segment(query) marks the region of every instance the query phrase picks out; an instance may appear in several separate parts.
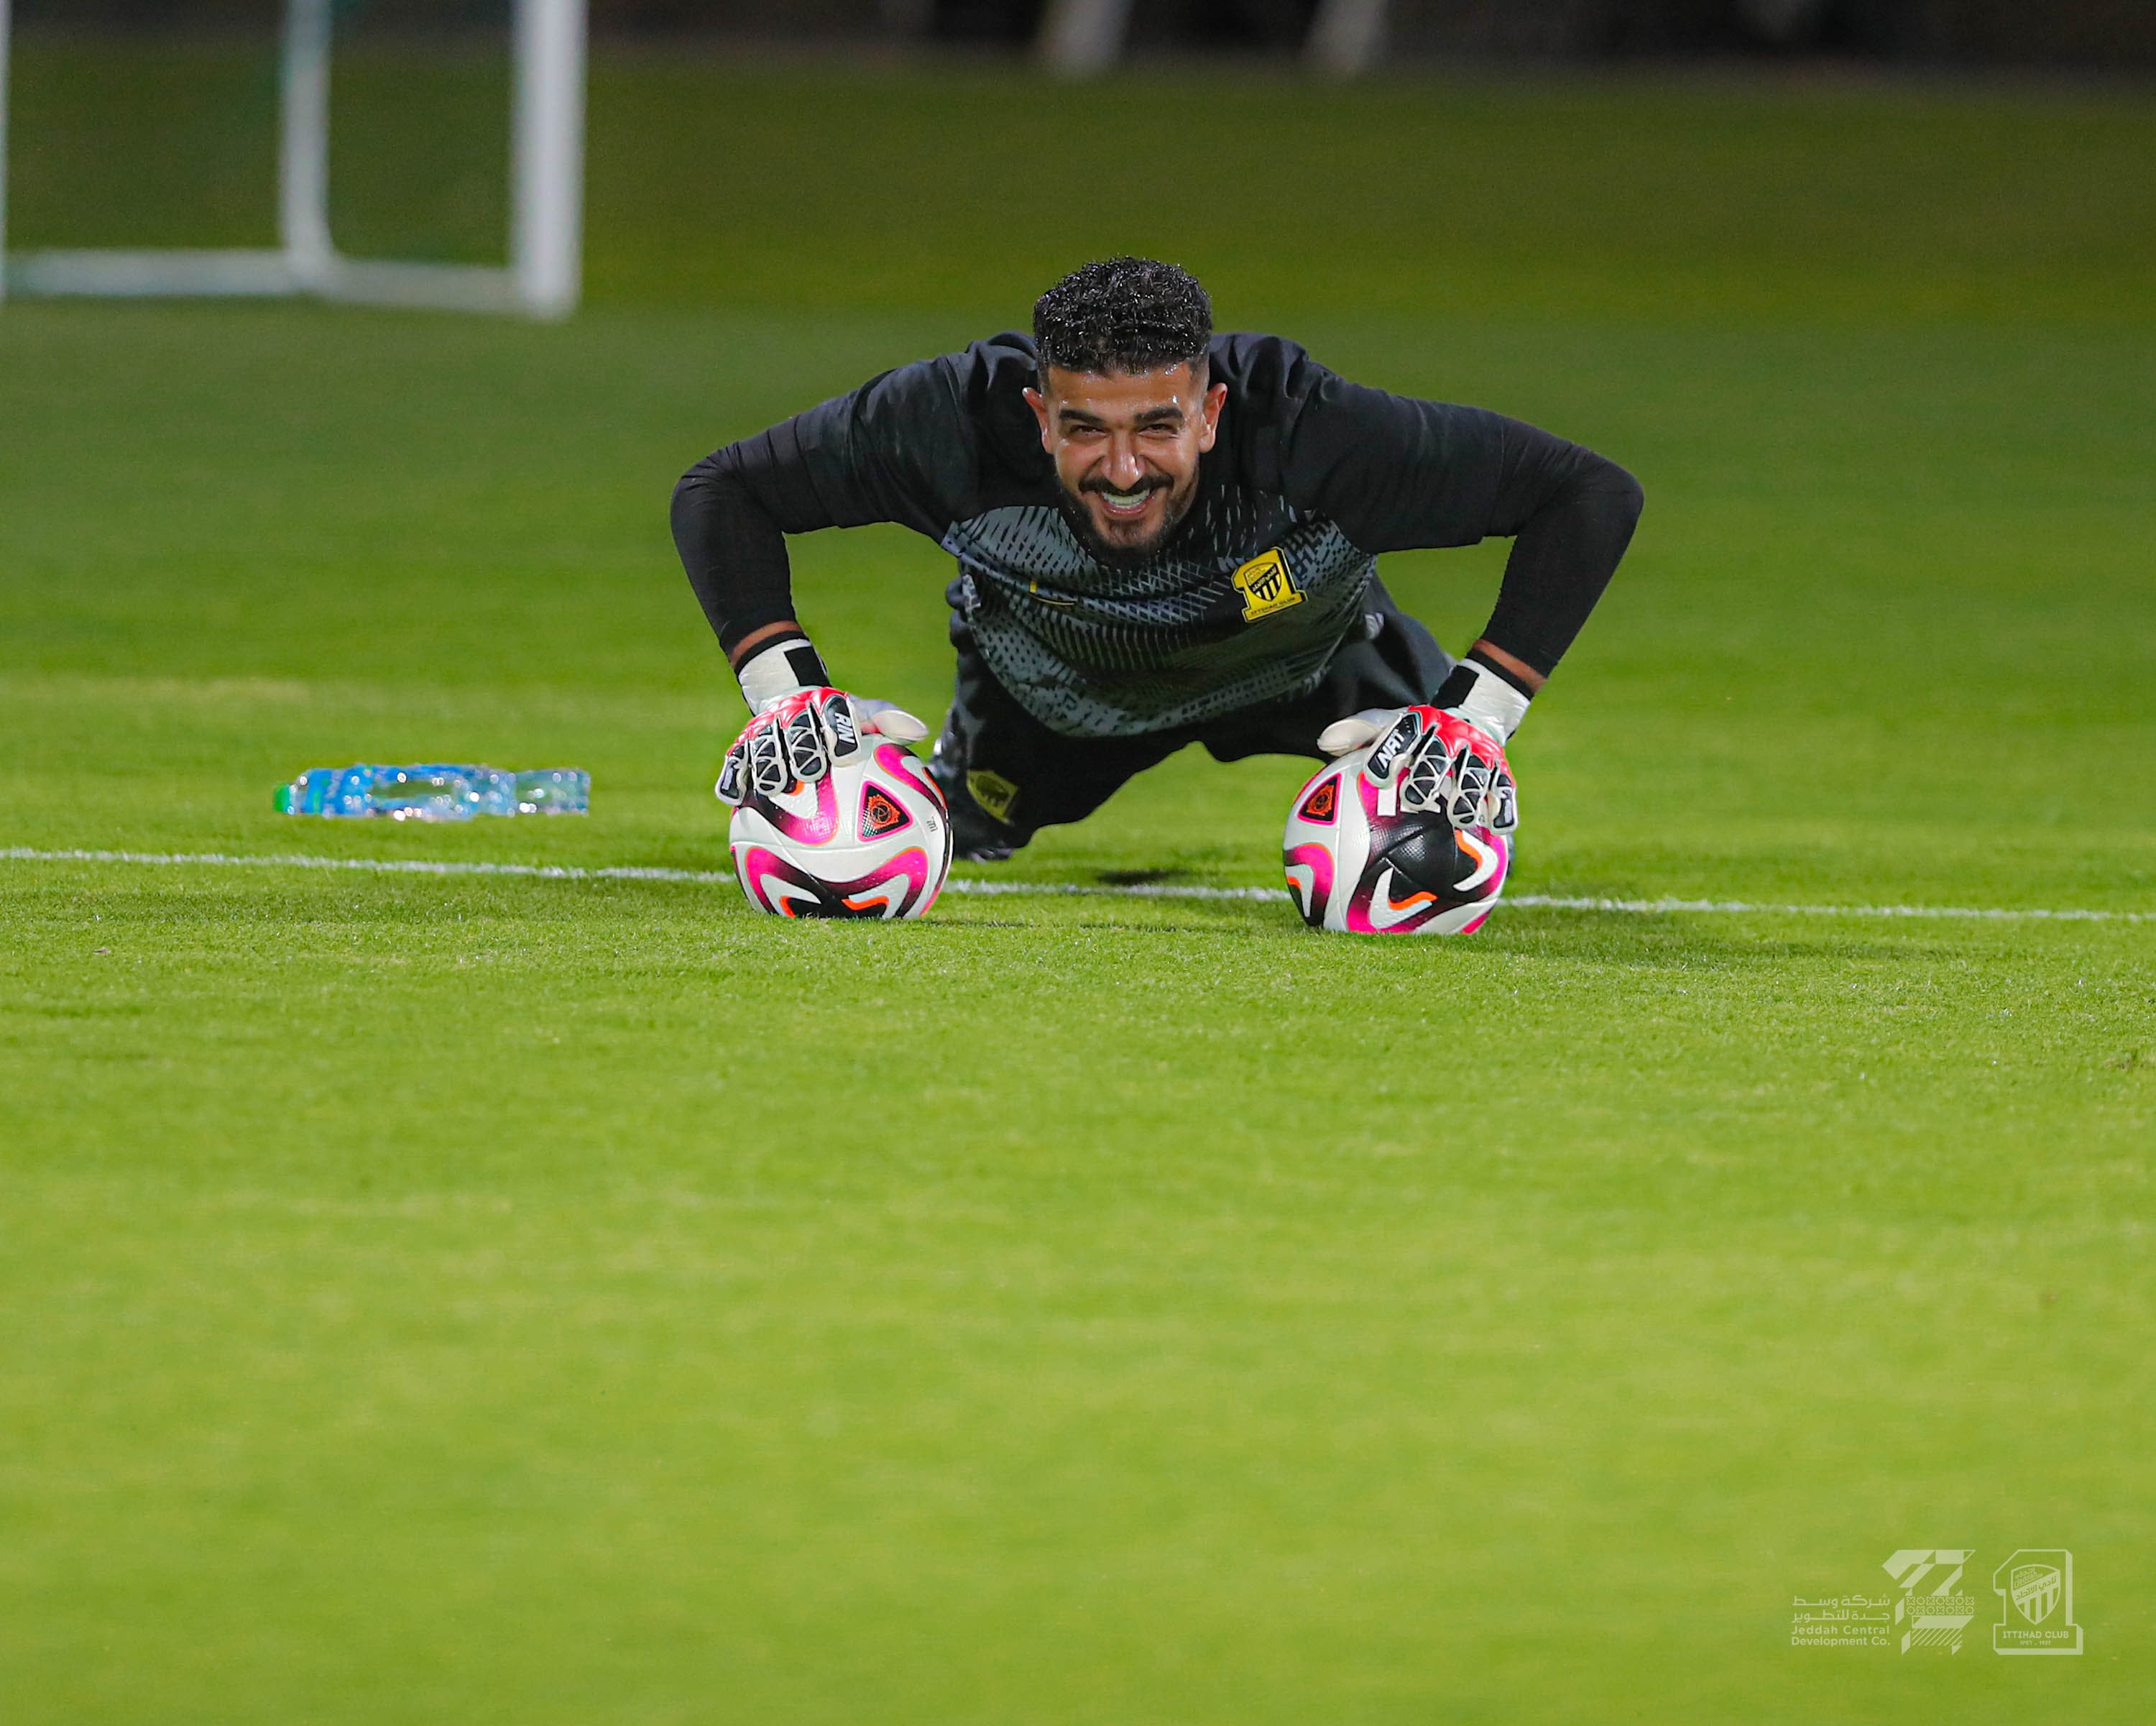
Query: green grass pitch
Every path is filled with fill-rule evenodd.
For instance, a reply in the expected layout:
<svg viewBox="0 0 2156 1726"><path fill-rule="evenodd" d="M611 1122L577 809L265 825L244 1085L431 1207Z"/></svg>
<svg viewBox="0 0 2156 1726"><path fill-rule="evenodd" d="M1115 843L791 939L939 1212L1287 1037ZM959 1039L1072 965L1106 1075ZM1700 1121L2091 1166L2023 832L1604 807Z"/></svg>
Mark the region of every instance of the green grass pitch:
<svg viewBox="0 0 2156 1726"><path fill-rule="evenodd" d="M68 863L0 860L0 1715L11 1723L199 1722L2128 1722L2156 1692L2150 1153L2156 1142L2156 923L1507 910L1457 943L1319 937L1278 902L950 896L920 926L781 926L710 885ZM1163 250L1207 275L1226 323L1282 328L1354 377L1520 413L1625 460L1650 495L1633 555L1522 737L1522 894L2147 912L2156 908L2155 110L2142 95L1702 81L1397 84L1356 93L1207 73L1073 91L982 71L811 73L609 56L594 79L591 310L562 329L294 307L7 306L0 326L0 846L715 869L723 853L709 781L741 711L665 535L670 483L697 454L886 366L1015 321L1056 269L1111 246ZM26 42L16 92L18 240L260 239L269 183L234 137L259 69L210 56L223 95L79 44ZM359 59L340 85L342 218L362 240L476 255L500 210L462 93L496 70ZM1269 886L1296 763L1176 760L1002 878ZM848 682L938 712L946 676L934 548L876 531L798 545L803 611ZM304 765L417 758L591 768L591 818L424 831L278 818L270 789ZM1969 1546L1979 1613L1958 1656L1789 1646L1793 1598L1887 1594L1889 1552ZM2020 1545L2074 1551L2082 1659L1997 1659L1989 1569ZM1485 615L1503 548L1388 560L1394 588L1456 645ZM429 152L424 118L475 164L391 196ZM105 134L99 92L127 75L167 80Z"/></svg>

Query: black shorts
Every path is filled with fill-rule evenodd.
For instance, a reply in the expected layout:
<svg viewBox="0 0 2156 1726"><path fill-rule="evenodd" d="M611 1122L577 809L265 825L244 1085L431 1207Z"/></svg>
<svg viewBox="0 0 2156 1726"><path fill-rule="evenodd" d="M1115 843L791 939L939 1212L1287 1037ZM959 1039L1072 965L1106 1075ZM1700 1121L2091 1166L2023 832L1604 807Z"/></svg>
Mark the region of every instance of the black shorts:
<svg viewBox="0 0 2156 1726"><path fill-rule="evenodd" d="M1028 712L1001 686L980 656L965 619L954 609L949 630L957 660L953 701L930 764L949 804L958 853L998 855L1024 845L1040 827L1076 822L1094 811L1127 781L1194 741L1223 763L1265 753L1324 758L1315 739L1327 725L1365 708L1399 706L1429 701L1455 664L1422 624L1400 611L1380 583L1372 583L1362 629L1341 645L1315 690L1298 697L1246 708L1206 722L1132 737L1087 739L1056 733Z"/></svg>

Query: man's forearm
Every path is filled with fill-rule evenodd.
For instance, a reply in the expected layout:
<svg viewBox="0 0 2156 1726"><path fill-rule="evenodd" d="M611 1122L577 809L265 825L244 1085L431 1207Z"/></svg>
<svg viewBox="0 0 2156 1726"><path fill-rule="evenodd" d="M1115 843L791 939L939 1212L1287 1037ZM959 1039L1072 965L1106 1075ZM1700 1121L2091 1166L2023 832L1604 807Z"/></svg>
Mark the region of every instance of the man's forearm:
<svg viewBox="0 0 2156 1726"><path fill-rule="evenodd" d="M671 512L672 531L685 573L709 621L733 664L739 665L756 640L768 639L782 623L796 629L784 533L738 472L731 449L716 451L690 470L675 489Z"/></svg>
<svg viewBox="0 0 2156 1726"><path fill-rule="evenodd" d="M1478 645L1507 670L1533 677L1530 690L1541 685L1583 627L1625 554L1640 511L1643 496L1638 482L1625 469L1597 455L1587 460L1518 531L1495 609Z"/></svg>

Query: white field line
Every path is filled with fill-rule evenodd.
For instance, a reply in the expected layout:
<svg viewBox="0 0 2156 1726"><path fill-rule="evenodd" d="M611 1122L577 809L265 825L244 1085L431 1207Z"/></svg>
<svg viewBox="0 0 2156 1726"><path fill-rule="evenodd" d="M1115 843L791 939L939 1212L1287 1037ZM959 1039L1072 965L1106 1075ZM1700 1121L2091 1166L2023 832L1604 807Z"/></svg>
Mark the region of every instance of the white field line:
<svg viewBox="0 0 2156 1726"><path fill-rule="evenodd" d="M210 853L164 853L11 847L0 850L0 860L304 869L441 876L492 876L569 881L617 880L703 885L729 885L731 873L643 866L583 867L570 866ZM1675 898L1636 899L1520 894L1506 896L1497 907L1542 908L1648 915L1691 913L1976 920L2156 922L2156 912L2069 908L1776 903ZM946 891L973 896L1087 896L1199 901L1286 902L1283 889L1147 883L1122 885L1036 882L963 878L948 881Z"/></svg>

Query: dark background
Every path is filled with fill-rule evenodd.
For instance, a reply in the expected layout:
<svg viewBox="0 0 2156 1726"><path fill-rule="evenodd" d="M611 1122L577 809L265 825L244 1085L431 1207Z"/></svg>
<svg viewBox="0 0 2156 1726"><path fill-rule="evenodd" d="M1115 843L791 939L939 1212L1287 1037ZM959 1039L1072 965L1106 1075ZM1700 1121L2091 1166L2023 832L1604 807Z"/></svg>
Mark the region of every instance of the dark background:
<svg viewBox="0 0 2156 1726"><path fill-rule="evenodd" d="M2156 65L2156 0L1395 0L1388 59L1395 61L1447 57L1606 59L1629 57L1812 55L1934 64L2022 64L2115 67ZM862 44L931 42L1022 49L1039 25L1045 0L589 0L596 33ZM1146 0L1134 18L1132 44L1137 51L1287 52L1300 44L1316 0ZM91 28L261 27L279 15L278 0L17 0L17 16L25 23ZM352 0L339 8L348 22L409 28L499 23L508 0Z"/></svg>

